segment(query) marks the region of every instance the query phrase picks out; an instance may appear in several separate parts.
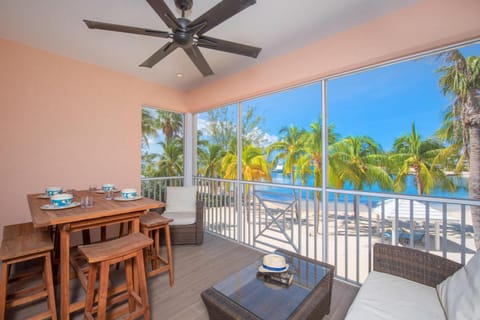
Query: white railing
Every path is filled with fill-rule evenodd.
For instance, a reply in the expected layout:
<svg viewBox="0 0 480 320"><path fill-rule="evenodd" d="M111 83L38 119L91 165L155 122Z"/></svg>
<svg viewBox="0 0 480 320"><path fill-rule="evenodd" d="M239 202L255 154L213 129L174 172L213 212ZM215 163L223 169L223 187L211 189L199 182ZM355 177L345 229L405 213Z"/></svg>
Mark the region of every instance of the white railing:
<svg viewBox="0 0 480 320"><path fill-rule="evenodd" d="M325 257L328 262L336 266L336 277L355 283L361 283L372 268L373 243L383 242L412 247L443 256L464 264L475 252L470 214L470 206L480 205L480 201L446 198L340 190L327 188L327 211L325 222L321 204L321 188L265 183L195 177L194 181L205 208L204 214L205 230L235 241L269 252L279 247L291 250L315 259L321 260ZM172 178L148 179L150 184L157 180L160 185L153 190L163 190L166 183L173 183Z"/></svg>
<svg viewBox="0 0 480 320"><path fill-rule="evenodd" d="M142 195L146 197L160 201L165 201L165 192L167 186L183 186L184 177L180 176L173 177L169 177L149 178L141 178L141 185Z"/></svg>

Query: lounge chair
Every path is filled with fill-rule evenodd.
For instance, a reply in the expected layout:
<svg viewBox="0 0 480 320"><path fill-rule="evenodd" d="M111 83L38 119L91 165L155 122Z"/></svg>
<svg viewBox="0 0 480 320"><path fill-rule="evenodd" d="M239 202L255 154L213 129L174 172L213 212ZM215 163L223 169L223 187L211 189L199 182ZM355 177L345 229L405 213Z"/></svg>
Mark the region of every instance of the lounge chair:
<svg viewBox="0 0 480 320"><path fill-rule="evenodd" d="M408 229L404 228L398 228L397 231L397 235L400 243L404 245L408 245L410 242L411 233ZM423 243L425 235L425 232L422 230L413 230L413 239L415 244L419 243ZM383 234L384 239L392 240L392 229L388 228Z"/></svg>

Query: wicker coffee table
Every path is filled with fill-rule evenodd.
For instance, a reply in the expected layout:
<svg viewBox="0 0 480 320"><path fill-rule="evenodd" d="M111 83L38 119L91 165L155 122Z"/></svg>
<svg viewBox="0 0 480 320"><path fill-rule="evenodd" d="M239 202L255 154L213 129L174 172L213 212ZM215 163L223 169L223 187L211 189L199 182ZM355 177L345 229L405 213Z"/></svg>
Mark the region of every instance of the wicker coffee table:
<svg viewBox="0 0 480 320"><path fill-rule="evenodd" d="M286 260L289 265L289 271L294 273L294 282L289 288L268 283L256 278L260 261L250 265L203 292L201 296L206 306L210 319L320 319L330 311L331 294L334 270L333 266L310 259L289 251L278 249L275 253L285 256Z"/></svg>

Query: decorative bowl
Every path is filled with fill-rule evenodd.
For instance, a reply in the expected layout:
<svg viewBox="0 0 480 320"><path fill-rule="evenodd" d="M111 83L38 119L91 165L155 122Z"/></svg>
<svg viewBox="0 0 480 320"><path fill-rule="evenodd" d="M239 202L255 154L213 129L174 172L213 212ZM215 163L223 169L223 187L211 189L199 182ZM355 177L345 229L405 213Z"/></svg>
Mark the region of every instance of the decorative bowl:
<svg viewBox="0 0 480 320"><path fill-rule="evenodd" d="M121 194L122 198L127 199L133 199L137 197L137 190L133 188L126 188L128 189L123 189L121 190Z"/></svg>
<svg viewBox="0 0 480 320"><path fill-rule="evenodd" d="M63 190L62 189L64 188L60 187L47 187L45 190L46 194L50 197L57 194L61 194Z"/></svg>
<svg viewBox="0 0 480 320"><path fill-rule="evenodd" d="M72 203L73 195L71 194L57 194L52 196L51 195L50 201L51 199L51 204L56 207L63 207L68 206Z"/></svg>
<svg viewBox="0 0 480 320"><path fill-rule="evenodd" d="M102 189L104 192L108 191L113 190L115 189L115 185L113 184L104 184L102 185Z"/></svg>

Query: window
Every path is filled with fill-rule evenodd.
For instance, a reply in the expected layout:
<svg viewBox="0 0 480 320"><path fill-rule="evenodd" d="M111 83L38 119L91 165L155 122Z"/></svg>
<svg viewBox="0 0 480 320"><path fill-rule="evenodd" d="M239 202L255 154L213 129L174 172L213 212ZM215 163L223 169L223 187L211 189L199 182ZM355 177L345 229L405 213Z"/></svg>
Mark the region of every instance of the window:
<svg viewBox="0 0 480 320"><path fill-rule="evenodd" d="M170 177L183 175L183 153L184 155L183 140L183 115L181 114L146 107L142 108L142 176L147 177Z"/></svg>

